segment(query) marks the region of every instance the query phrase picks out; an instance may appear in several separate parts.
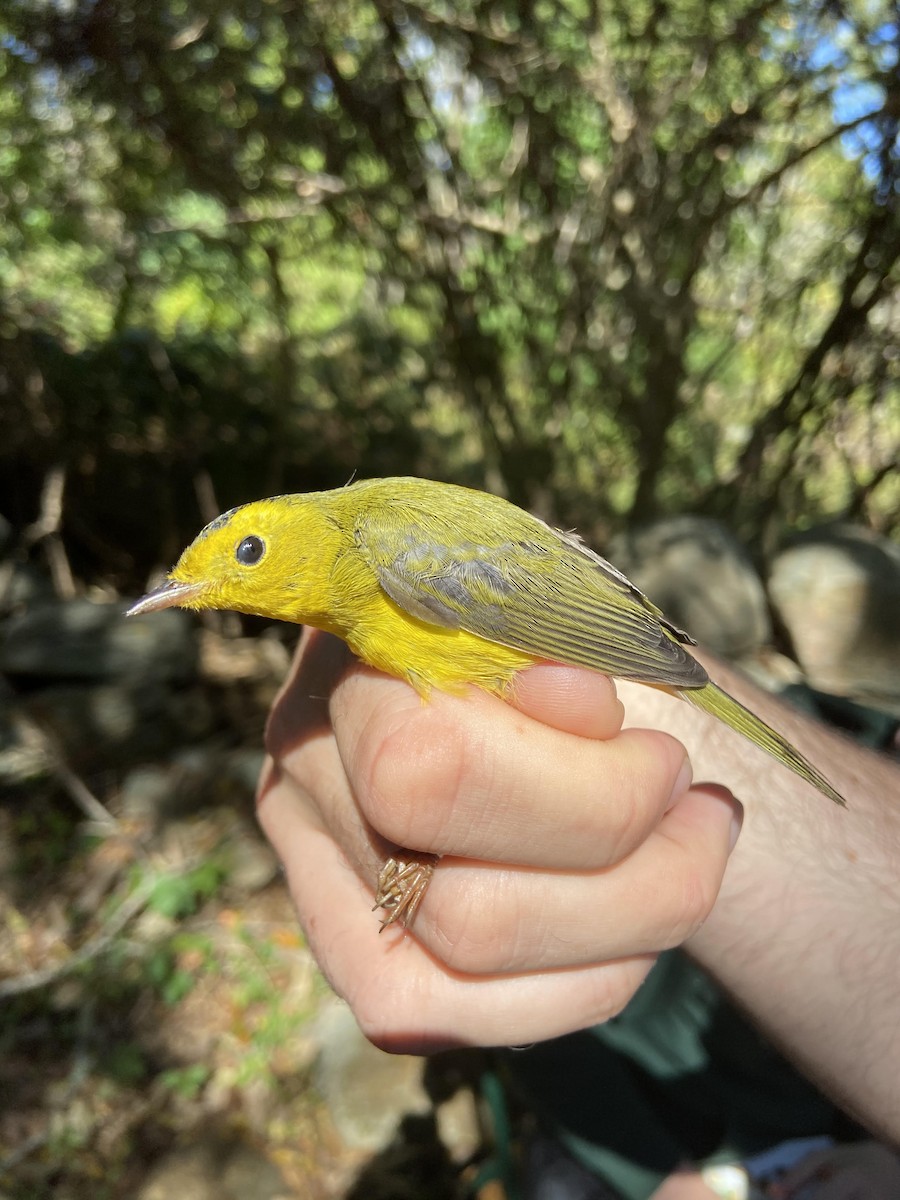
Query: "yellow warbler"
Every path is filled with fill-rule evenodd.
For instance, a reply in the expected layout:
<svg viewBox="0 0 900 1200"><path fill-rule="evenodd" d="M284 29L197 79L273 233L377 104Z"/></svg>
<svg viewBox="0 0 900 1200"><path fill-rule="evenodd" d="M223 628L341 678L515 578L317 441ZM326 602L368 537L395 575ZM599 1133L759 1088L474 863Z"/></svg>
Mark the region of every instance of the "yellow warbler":
<svg viewBox="0 0 900 1200"><path fill-rule="evenodd" d="M844 799L789 742L715 684L685 646L692 643L622 574L573 535L556 530L500 497L452 485L415 478L368 480L334 491L274 497L235 508L210 523L184 552L165 583L132 606L129 616L172 606L227 609L311 625L341 636L363 662L409 682L424 696L433 688L457 693L470 684L504 696L517 672L539 661L555 661L670 689L735 729L840 805Z"/></svg>

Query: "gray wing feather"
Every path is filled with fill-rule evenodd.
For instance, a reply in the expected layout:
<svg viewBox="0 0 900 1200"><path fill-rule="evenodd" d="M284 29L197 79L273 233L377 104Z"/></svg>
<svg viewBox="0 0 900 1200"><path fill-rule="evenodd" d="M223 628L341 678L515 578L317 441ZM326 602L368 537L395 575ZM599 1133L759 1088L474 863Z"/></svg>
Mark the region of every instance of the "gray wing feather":
<svg viewBox="0 0 900 1200"><path fill-rule="evenodd" d="M552 572L548 572L546 548L525 542L488 547L462 542L449 546L429 541L425 530L409 530L402 553L396 553L396 539L373 539L371 527L366 532L366 552L385 593L414 618L445 628L458 628L544 659L587 667L609 675L684 688L697 688L709 682L705 670L679 643L687 637L668 624L630 582L603 559L570 538L559 534L560 554ZM610 604L610 591L619 592L620 602ZM536 567L529 570L529 557Z"/></svg>

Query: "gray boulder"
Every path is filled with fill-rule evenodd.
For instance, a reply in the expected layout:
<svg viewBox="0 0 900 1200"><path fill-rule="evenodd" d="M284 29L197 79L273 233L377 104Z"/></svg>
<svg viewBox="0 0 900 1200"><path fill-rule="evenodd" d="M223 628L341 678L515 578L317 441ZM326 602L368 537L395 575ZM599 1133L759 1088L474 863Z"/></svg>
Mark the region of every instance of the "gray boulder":
<svg viewBox="0 0 900 1200"><path fill-rule="evenodd" d="M196 673L196 643L187 613L170 610L133 620L123 617L123 603L98 603L85 599L66 601L44 600L5 620L0 631L0 670L11 677L60 680L106 680L128 678L185 682Z"/></svg>
<svg viewBox="0 0 900 1200"><path fill-rule="evenodd" d="M654 522L615 538L609 549L609 559L660 607L668 618L707 648L731 660L752 656L771 639L771 625L764 587L747 552L723 524L708 518L684 515Z"/></svg>
<svg viewBox="0 0 900 1200"><path fill-rule="evenodd" d="M835 525L816 528L794 537L772 562L768 582L771 601L789 636L808 683L816 689L841 696L900 717L900 547L858 526Z"/></svg>

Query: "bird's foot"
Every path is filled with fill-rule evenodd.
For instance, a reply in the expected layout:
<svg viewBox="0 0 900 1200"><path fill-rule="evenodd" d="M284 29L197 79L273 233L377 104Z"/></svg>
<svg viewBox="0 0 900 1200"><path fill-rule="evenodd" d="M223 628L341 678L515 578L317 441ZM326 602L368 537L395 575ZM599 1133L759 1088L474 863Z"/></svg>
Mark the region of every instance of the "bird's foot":
<svg viewBox="0 0 900 1200"><path fill-rule="evenodd" d="M422 855L415 858L404 859L394 858L387 859L379 872L373 910L380 908L386 913L381 922L381 930L398 922L408 929L411 925L431 879L438 858L431 855Z"/></svg>

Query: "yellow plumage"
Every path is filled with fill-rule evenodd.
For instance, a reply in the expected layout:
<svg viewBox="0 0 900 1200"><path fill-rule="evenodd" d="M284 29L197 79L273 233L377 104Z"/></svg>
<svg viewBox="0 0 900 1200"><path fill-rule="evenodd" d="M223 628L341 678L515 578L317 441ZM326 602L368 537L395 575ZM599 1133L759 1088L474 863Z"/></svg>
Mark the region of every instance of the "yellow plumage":
<svg viewBox="0 0 900 1200"><path fill-rule="evenodd" d="M685 647L690 641L622 574L572 536L560 532L497 496L413 477L365 481L334 491L276 497L239 507L211 522L185 551L164 585L131 607L131 615L169 606L227 609L311 625L339 635L365 663L410 682L424 696L433 688L458 693L471 684L503 696L519 671L538 661L556 661L670 689L740 732L837 803L844 801L823 776L785 739L714 684Z"/></svg>

